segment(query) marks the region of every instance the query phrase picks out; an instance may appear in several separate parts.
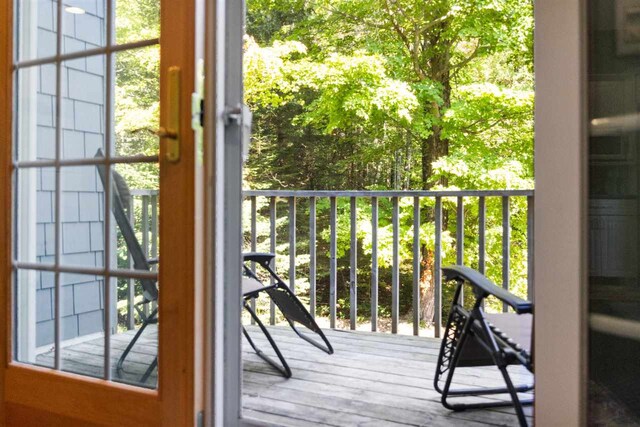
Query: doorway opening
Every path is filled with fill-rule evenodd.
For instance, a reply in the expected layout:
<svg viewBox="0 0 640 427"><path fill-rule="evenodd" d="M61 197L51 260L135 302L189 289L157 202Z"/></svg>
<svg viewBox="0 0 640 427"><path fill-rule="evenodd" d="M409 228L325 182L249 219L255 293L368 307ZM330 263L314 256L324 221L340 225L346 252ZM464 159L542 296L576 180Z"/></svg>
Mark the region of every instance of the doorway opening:
<svg viewBox="0 0 640 427"><path fill-rule="evenodd" d="M293 373L287 381L243 342L243 415L284 425L300 422L339 424L388 422L413 423L445 417L453 422L516 420L509 409L452 413L442 407L431 384L454 289L442 280L441 266L462 263L480 270L496 283L525 299L533 296L533 6L530 2L493 4L437 2L427 9L414 2L332 2L320 4L294 1L265 2L248 0L244 46L244 100L253 112L253 135L243 175L243 251L274 253L272 268L297 296L336 349L330 356L299 339L267 291L248 299L242 322L252 340L274 360L280 360L256 322L265 324ZM471 376L493 386L502 378L483 368L459 379L468 386L479 386ZM264 273L253 262L246 265L264 284L277 282ZM505 308L498 300L488 300L485 310L499 312ZM524 381L532 379L526 371L514 370L513 376ZM434 406L425 413L424 400Z"/></svg>

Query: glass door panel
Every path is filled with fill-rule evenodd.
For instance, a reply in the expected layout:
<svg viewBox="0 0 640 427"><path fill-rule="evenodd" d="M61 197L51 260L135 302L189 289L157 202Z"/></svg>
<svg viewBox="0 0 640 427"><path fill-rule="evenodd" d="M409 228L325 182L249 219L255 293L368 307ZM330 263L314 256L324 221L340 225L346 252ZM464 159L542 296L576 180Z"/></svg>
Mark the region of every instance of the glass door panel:
<svg viewBox="0 0 640 427"><path fill-rule="evenodd" d="M159 177L159 140L154 132L159 126L160 97L159 70L160 0L42 0L14 2L16 18L14 79L17 98L14 119L14 301L14 358L18 361L82 375L151 388L157 388L158 323Z"/></svg>
<svg viewBox="0 0 640 427"><path fill-rule="evenodd" d="M640 424L640 324L640 279L638 265L640 254L639 224L640 220L639 192L640 100L640 31L640 2L633 0L590 0L588 4L589 16L589 66L588 70L589 108L589 298L589 425L636 425Z"/></svg>

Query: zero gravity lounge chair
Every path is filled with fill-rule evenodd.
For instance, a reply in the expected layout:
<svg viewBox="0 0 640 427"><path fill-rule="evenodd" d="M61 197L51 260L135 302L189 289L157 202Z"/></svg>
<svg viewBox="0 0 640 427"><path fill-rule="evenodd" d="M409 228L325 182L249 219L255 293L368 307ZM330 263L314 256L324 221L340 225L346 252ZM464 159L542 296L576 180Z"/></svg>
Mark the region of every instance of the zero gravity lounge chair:
<svg viewBox="0 0 640 427"><path fill-rule="evenodd" d="M243 265L244 273L242 281L243 306L249 313L269 342L280 362L280 365L258 348L243 325L243 332L247 340L256 353L260 357L276 369L286 378L290 378L292 374L291 370L271 335L248 302L263 292L267 294L279 309L295 333L306 341L329 354L333 354L333 349L327 338L319 327L310 313L282 279L277 275L270 265L271 261L275 258L275 254L263 253L244 253L243 258ZM267 285L263 284L255 273L247 266L247 262L253 262L268 272L274 284ZM304 326L319 336L323 342L317 341L303 333L297 328L296 323Z"/></svg>
<svg viewBox="0 0 640 427"><path fill-rule="evenodd" d="M448 409L456 411L504 406L514 406L520 426L527 426L523 405L533 403L532 399L522 400L517 394L533 390L533 384L514 385L507 368L508 365L522 365L533 374L532 341L532 322L533 304L520 298L497 286L480 273L468 267L460 266L443 267L444 279L457 282L454 298L446 326L437 363L434 386L441 395L441 403ZM496 366L502 374L506 387L463 389L451 387L455 368L476 366ZM490 314L484 312L483 303L487 296L494 296L512 309L513 313ZM472 403L451 403L449 398L494 395L496 394L508 394L512 400L485 400ZM473 306L468 310L458 301L464 284L470 285L474 298Z"/></svg>
<svg viewBox="0 0 640 427"><path fill-rule="evenodd" d="M148 259L145 254L126 215L125 205L131 210L130 201L123 198L123 194L129 194L129 190L124 179L114 170L112 170L111 209L132 260L135 270L150 271L152 266L158 263L158 259ZM143 300L133 305L141 320L142 324L119 358L116 365L117 376L122 377L123 365L130 352L148 325L158 323L158 308L153 308L148 315L143 308L158 300L158 291L156 280L142 278L141 283ZM143 385L157 366L157 355L139 380ZM104 189L107 184L106 167L98 164L97 168ZM94 157L104 157L103 153L100 148Z"/></svg>

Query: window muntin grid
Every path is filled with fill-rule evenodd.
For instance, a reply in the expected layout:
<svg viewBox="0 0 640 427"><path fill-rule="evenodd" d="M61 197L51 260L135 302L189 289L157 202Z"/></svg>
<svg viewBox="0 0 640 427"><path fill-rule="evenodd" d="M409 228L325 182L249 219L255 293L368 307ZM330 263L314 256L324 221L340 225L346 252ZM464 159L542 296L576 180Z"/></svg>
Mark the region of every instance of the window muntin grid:
<svg viewBox="0 0 640 427"><path fill-rule="evenodd" d="M112 296L110 282L111 278L158 280L157 271L143 271L112 266L111 257L114 249L111 238L112 226L112 216L111 212L113 176L111 172L116 164L133 164L158 163L158 155L134 155L128 156L114 155L113 127L114 83L114 54L159 45L159 37L136 41L130 37L118 37L126 43L117 44L114 26L115 16L115 0L104 0L104 24L103 35L97 46L86 45L82 48L69 48L65 39L66 8L80 0L52 1L33 0L31 6L52 3L53 29L55 33L55 55L47 55L48 51L43 49L44 55L25 55L21 35L28 39L33 38L33 28L22 28L24 19L21 15L24 0L15 0L17 28L15 39L14 76L19 77L19 72L46 67L55 67L55 75L53 116L55 133L54 158L37 158L41 156L21 156L22 147L19 122L26 113L22 114L21 105L35 100L15 100L17 114L14 120L14 150L13 173L14 179L13 198L14 202L13 267L15 290L18 295L18 277L24 272L33 272L39 274L54 274L53 294L54 345L55 351L52 367L57 370L62 369L61 290L61 276L75 274L102 277L104 281L102 288L103 307L104 353L103 379L112 380L111 354ZM102 196L105 200L101 203L103 230L103 255L102 266L75 265L64 261L62 257L62 222L63 172L70 167L93 166L104 165L107 172ZM63 117L64 79L65 62L98 57L104 57L104 80L103 137L104 157L98 158L89 156L77 158L64 156L62 144L63 140ZM52 206L53 228L53 264L19 257L20 251L19 202L21 196L20 175L32 171L54 170L54 185ZM18 345L14 345L14 358L20 359ZM15 93L20 93L20 79L16 78ZM18 316L14 315L14 336L17 332ZM15 313L19 310L19 302L14 298ZM152 30L143 35L155 35ZM35 31L40 31L37 24Z"/></svg>

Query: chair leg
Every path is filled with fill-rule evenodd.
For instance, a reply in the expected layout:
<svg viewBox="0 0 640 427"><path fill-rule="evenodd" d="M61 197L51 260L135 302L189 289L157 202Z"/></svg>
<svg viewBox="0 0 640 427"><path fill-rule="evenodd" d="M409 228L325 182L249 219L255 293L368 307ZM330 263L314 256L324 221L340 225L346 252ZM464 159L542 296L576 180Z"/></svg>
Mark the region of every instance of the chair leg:
<svg viewBox="0 0 640 427"><path fill-rule="evenodd" d="M455 411L462 411L472 409L483 409L499 407L514 407L520 426L524 427L528 426L524 412L523 406L533 404L533 399L519 399L518 392L526 392L533 389L533 385L522 385L514 386L509 374L506 366L502 366L498 367L506 383L506 387L496 388L472 389L459 389L451 390L450 388L456 365L452 365L448 374L442 394L441 401L445 408ZM474 396L482 396L494 394L506 394L510 394L511 400L503 400L486 402L468 403L450 403L447 399L451 397Z"/></svg>
<svg viewBox="0 0 640 427"><path fill-rule="evenodd" d="M149 324L154 323L155 319L157 315L157 307L143 322L142 326L140 328L136 333L121 355L116 365L116 372L118 377L120 377L123 370L123 363L135 344Z"/></svg>
<svg viewBox="0 0 640 427"><path fill-rule="evenodd" d="M158 357L156 356L145 372L143 376L141 378L141 383L144 384L148 379L153 371L157 366L158 361Z"/></svg>
<svg viewBox="0 0 640 427"><path fill-rule="evenodd" d="M281 363L280 365L258 348L253 341L244 327L243 328L243 333L247 340L258 356L267 362L286 378L290 378L292 374L291 370L271 335L257 315L245 301L243 301L244 308L247 310L260 328L272 347Z"/></svg>
<svg viewBox="0 0 640 427"><path fill-rule="evenodd" d="M500 369L512 399L512 402L514 407L521 427L527 427L528 425L524 412L523 404L520 400L517 393L509 374L507 371L506 366L501 366Z"/></svg>

